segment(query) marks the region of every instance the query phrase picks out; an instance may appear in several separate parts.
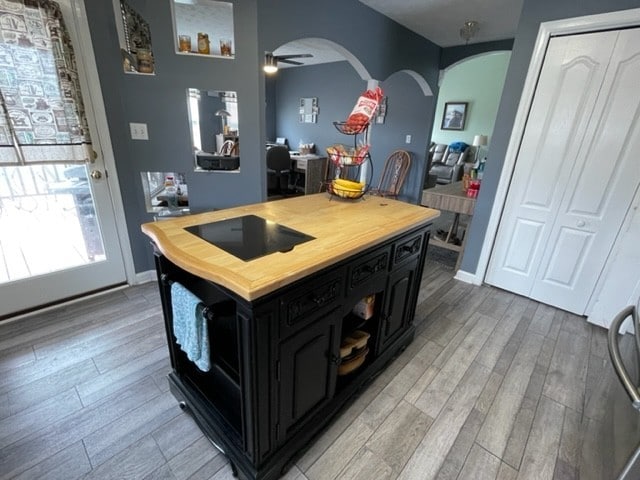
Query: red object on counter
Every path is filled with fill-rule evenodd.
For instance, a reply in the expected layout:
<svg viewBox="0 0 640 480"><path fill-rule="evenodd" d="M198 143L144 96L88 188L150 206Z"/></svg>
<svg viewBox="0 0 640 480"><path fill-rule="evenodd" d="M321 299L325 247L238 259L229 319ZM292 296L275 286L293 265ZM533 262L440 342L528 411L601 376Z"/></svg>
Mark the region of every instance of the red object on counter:
<svg viewBox="0 0 640 480"><path fill-rule="evenodd" d="M466 192L467 197L474 198L476 198L478 194L480 188L480 184L481 182L477 180L472 180L469 182L469 186Z"/></svg>

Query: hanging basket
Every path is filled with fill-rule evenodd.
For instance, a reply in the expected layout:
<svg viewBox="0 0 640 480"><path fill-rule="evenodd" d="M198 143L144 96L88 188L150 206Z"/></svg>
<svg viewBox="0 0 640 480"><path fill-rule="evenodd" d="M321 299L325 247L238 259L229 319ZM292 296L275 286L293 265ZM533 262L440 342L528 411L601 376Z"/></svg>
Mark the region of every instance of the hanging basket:
<svg viewBox="0 0 640 480"><path fill-rule="evenodd" d="M346 145L337 144L326 148L326 151L329 158L335 165L342 166L361 165L368 158L369 145L365 145L355 148L346 146Z"/></svg>

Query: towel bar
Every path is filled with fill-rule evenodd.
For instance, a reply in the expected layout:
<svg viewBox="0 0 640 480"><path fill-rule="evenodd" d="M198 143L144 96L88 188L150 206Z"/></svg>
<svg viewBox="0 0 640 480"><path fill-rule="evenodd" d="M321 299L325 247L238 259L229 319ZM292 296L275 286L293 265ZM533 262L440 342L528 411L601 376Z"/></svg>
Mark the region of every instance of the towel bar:
<svg viewBox="0 0 640 480"><path fill-rule="evenodd" d="M216 314L229 314L228 307L235 308L235 303L231 300L223 300L225 301L218 302L211 305L205 305L202 313L207 319L211 321L216 319ZM167 274L162 274L160 277L160 281L167 286L171 286L174 282L174 280L169 279Z"/></svg>

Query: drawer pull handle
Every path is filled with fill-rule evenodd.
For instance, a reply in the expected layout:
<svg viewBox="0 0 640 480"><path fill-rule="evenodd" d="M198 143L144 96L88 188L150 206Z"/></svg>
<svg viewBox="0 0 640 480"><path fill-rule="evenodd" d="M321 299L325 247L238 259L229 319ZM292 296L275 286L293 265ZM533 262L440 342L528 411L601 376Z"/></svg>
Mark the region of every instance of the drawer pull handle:
<svg viewBox="0 0 640 480"><path fill-rule="evenodd" d="M315 296L311 300L317 305L322 305L332 300L336 295L336 287L333 283L327 290L324 294Z"/></svg>

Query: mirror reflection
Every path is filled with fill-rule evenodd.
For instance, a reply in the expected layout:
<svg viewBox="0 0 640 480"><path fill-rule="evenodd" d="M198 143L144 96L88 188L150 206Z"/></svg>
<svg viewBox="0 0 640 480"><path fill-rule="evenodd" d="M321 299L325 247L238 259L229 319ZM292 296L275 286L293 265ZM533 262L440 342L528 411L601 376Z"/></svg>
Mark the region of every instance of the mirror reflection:
<svg viewBox="0 0 640 480"><path fill-rule="evenodd" d="M189 88L187 92L187 97L193 150L196 155L197 166L206 169L215 169L232 170L238 168L237 162L226 161L223 165L202 162L197 159L214 156L227 157L239 157L239 137L238 104L236 91L204 90Z"/></svg>

